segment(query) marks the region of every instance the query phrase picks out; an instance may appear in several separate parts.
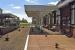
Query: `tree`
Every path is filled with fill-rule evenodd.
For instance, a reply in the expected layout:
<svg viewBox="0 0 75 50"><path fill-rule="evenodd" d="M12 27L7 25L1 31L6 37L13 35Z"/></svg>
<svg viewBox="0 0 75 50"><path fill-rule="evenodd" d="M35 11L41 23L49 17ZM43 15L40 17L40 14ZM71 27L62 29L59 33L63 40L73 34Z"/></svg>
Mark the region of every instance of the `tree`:
<svg viewBox="0 0 75 50"><path fill-rule="evenodd" d="M22 18L21 22L24 23L28 23L28 21L26 19Z"/></svg>

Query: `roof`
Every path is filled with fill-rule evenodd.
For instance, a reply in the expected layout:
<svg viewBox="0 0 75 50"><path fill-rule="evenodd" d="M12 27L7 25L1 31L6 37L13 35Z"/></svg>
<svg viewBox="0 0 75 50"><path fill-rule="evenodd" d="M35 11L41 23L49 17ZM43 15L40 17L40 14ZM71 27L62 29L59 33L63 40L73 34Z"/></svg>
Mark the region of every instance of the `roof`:
<svg viewBox="0 0 75 50"><path fill-rule="evenodd" d="M49 5L25 5L25 11L29 17L39 17L37 16L41 17L39 16L44 16L50 12L51 10L56 9L56 6L52 5L51 6Z"/></svg>
<svg viewBox="0 0 75 50"><path fill-rule="evenodd" d="M70 3L71 2L75 1L73 0L66 0L62 2L60 1L58 4L58 8L60 8Z"/></svg>
<svg viewBox="0 0 75 50"><path fill-rule="evenodd" d="M14 15L9 13L5 13L7 14L0 14L0 18L11 18L18 17Z"/></svg>

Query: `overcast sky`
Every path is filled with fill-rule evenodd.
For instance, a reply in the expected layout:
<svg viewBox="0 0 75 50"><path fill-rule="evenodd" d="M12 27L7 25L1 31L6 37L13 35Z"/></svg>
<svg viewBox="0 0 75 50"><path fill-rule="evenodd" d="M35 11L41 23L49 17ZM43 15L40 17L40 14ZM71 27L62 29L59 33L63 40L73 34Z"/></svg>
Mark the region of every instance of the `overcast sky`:
<svg viewBox="0 0 75 50"><path fill-rule="evenodd" d="M26 14L24 9L24 5L30 5L28 4L32 5L30 4L34 5L38 4L36 5L43 4L41 5L45 4L43 5L51 4L56 5L57 4L59 0L0 0L0 8L2 8L4 13L10 13L14 14L19 17L20 17L20 19L24 18L29 22L33 21L30 19L32 18L29 18Z"/></svg>

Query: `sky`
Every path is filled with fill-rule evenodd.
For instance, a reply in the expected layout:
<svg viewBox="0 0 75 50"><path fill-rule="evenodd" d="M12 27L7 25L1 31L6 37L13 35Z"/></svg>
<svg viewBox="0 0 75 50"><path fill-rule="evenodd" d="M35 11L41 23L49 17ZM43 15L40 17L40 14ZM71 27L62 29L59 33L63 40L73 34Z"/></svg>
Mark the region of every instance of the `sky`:
<svg viewBox="0 0 75 50"><path fill-rule="evenodd" d="M33 21L32 20L31 18L26 15L28 14L26 14L24 9L24 5L44 5L51 4L56 5L57 4L59 0L0 0L0 8L4 9L3 10L3 13L11 13L17 16L21 19L24 18L29 22Z"/></svg>

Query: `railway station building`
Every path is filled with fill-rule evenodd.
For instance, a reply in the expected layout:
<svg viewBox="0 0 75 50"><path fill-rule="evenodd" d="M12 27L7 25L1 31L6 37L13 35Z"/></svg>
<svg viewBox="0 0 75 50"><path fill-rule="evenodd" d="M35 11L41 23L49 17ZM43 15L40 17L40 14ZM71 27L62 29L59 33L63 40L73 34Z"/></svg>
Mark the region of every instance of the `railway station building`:
<svg viewBox="0 0 75 50"><path fill-rule="evenodd" d="M58 4L56 5L25 5L25 12L27 13L28 17L32 17L32 23L36 28L40 28L42 31L45 27L45 29L53 31L59 32L66 35L66 36L71 37L75 37L75 1L73 0L60 0Z"/></svg>

